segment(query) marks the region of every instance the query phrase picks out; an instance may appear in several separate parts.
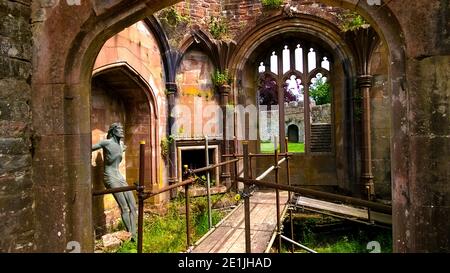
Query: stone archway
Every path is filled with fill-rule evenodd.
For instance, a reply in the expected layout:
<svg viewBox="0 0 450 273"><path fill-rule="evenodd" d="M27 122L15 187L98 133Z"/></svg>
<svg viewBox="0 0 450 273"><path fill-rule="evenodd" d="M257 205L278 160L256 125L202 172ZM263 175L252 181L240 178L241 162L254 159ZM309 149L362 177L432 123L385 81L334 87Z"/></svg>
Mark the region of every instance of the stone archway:
<svg viewBox="0 0 450 273"><path fill-rule="evenodd" d="M318 69L329 76L333 97L330 107L330 125L326 129L326 134L317 135L315 128L309 124L313 115L313 109L307 99L298 105L310 105L298 107L293 104L279 104L279 112L284 114L275 119L279 129L286 128L286 122L298 122L301 132L302 145L292 145L292 149L298 152L292 158L291 164L298 167L292 174L291 183L304 186L337 187L351 192L355 187L358 174L356 167L357 158L356 153L357 146L352 135L355 130L353 115L350 114L353 106L351 100L354 89L352 82L356 77L356 66L350 50L346 44L337 26L327 20L310 15L300 14L290 18L282 14L260 22L257 27L240 38L237 51L232 59L230 70L234 72L236 83L235 89L246 90L239 93L251 94L246 97L254 97L251 90L256 90L256 86L251 85L252 79L257 76L250 73L257 70L251 67L263 60L260 55L264 56L275 50L274 45L284 46L289 45L292 59L295 46L301 44L305 56L313 46L320 56L327 56L332 59L331 72L321 70L319 66L315 69L308 72L306 67L297 77L301 78L302 85L311 83L311 78L317 74ZM270 163L258 158L262 170ZM300 71L290 71L291 75ZM245 99L247 103L252 103L249 99ZM284 139L280 132L279 139ZM243 103L242 97L238 103ZM283 83L285 79L277 81ZM285 179L283 173L280 178Z"/></svg>
<svg viewBox="0 0 450 273"><path fill-rule="evenodd" d="M90 117L90 82L95 58L106 40L125 28L164 7L173 4L176 0L160 1L132 1L116 0L114 1L82 1L82 5L72 6L57 3L53 6L34 6L35 12L42 15L41 21L35 25L35 50L40 52L32 56L34 70L32 82L33 92L39 94L39 99L33 100L33 123L37 140L33 166L33 181L39 181L35 188L35 216L41 220L36 221L36 239L37 251L50 252L64 252L69 241L79 242L82 252L93 252L92 214L85 211L92 211L92 203L90 161L91 134ZM55 167L49 169L49 164ZM49 207L56 208L49 211Z"/></svg>
<svg viewBox="0 0 450 273"><path fill-rule="evenodd" d="M350 1L326 1L319 1L334 6L357 11L367 19L378 33L383 43L387 45L389 57L389 87L392 98L392 123L391 154L393 215L394 251L403 252L411 248L411 231L410 224L413 218L403 213L406 207L410 207L410 200L403 189L408 188L409 172L410 165L409 161L410 147L404 144L409 142L408 132L405 126L400 126L407 120L408 106L408 92L406 84L406 68L405 43L402 30L399 23L386 5L379 7L370 6L362 0L356 5ZM230 62L230 69L235 75L234 89L238 90L239 86L240 73L253 50L271 35L276 35L283 27L290 28L287 22L292 18L286 18L275 24L276 19L272 18L264 22L259 22L256 28L250 30L243 34L238 42L239 48ZM320 22L315 21L308 28L303 30L301 25L297 25L292 31L303 31L317 35L323 40L337 45L334 50L343 56L353 56L345 48L345 42L341 39L320 26ZM309 17L299 13L296 17ZM350 65L349 72L353 69ZM401 155L407 155L403 159Z"/></svg>
<svg viewBox="0 0 450 273"><path fill-rule="evenodd" d="M130 186L138 180L139 174L139 142L143 140L147 143L145 172L146 176L145 185L150 188L154 180L157 161L153 155L159 149L152 149L158 142L156 130L159 126L153 93L139 74L126 64L113 64L98 70L94 71L91 95L92 99L91 112L92 142L97 143L106 136L109 125L115 122L120 122L124 125L125 133L124 143L127 147L121 166L121 171ZM120 214L112 195L93 197L93 222L98 235L103 235L109 228L113 228ZM93 155L92 180L93 188L99 190L103 189L103 163L101 151L96 151Z"/></svg>
<svg viewBox="0 0 450 273"><path fill-rule="evenodd" d="M174 0L138 1L115 0L111 1L98 1L83 1L80 7L61 5L53 7L34 7L36 14L41 14L34 26L34 50L33 63L33 74L32 85L35 96L32 102L33 122L35 137L33 164L33 175L35 199L36 243L39 251L64 251L68 241L79 241L83 251L93 251L91 220L83 211L91 209L91 198L89 160L90 155L89 88L93 62L103 42L123 28L141 19L146 15L178 1ZM389 50L390 60L389 83L392 94L392 124L393 132L391 142L392 152L394 252L421 251L440 246L448 247L448 243L438 238L449 224L432 216L427 207L430 202L429 197L434 191L429 189L420 195L416 189L422 185L425 171L417 167L432 163L432 158L421 160L417 151L412 151L414 144L410 135L419 131L414 125L420 117L414 117L413 113L421 104L412 104L406 79L404 34L390 6L398 10L409 3L389 3L383 6L370 6L364 1L342 0L322 0L321 2L358 11L373 25ZM412 70L416 68L424 70L433 60L422 61L413 59ZM440 228L438 232L429 233L426 228L431 225ZM407 75L422 75L424 71L409 71ZM446 53L437 50L432 56ZM427 141L434 136L426 136L422 142ZM443 213L449 211L443 208L439 211ZM57 208L49 212L48 207ZM407 35L414 36L414 31ZM439 172L438 177L445 176ZM426 53L433 50L422 50Z"/></svg>

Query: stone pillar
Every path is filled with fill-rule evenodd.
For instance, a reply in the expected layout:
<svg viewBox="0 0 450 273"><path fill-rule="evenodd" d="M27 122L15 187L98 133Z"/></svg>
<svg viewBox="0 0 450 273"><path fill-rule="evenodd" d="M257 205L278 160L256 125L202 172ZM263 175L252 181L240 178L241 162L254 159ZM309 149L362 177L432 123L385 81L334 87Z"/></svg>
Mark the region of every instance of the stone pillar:
<svg viewBox="0 0 450 273"><path fill-rule="evenodd" d="M361 176L363 188L362 190L363 196L367 196L370 201L374 197L375 193L373 180L372 167L371 140L371 126L370 122L371 120L370 97L370 89L371 91L373 77L370 75L362 75L358 77L358 87L361 91L363 98L363 125L362 158L362 172Z"/></svg>
<svg viewBox="0 0 450 273"><path fill-rule="evenodd" d="M222 112L223 113L222 120L222 133L223 137L222 144L222 154L231 154L230 147L230 141L227 137L227 118L234 118L232 117L227 117L227 111L228 99L231 89L230 85L223 85L219 87L220 101ZM221 176L221 180L227 187L230 186L230 176L231 178L230 169L230 165L226 165L222 167ZM222 157L222 162L230 159L231 158Z"/></svg>
<svg viewBox="0 0 450 273"><path fill-rule="evenodd" d="M175 94L177 91L177 87L176 83L172 82L168 82L166 85L167 94L168 108L168 118L167 133L169 137L172 134L171 130L175 122L175 118L172 112L175 105ZM178 182L177 173L177 159L176 146L176 142L174 139L169 146L169 158L168 162L169 166L169 174L168 181L169 185L173 184ZM171 192L171 197L176 197L176 189Z"/></svg>

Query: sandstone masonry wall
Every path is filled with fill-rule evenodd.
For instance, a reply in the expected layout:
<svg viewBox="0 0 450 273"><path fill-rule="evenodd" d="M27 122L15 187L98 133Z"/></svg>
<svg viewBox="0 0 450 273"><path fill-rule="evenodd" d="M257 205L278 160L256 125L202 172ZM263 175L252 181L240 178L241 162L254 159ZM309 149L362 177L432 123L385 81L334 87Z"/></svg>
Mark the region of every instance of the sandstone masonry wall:
<svg viewBox="0 0 450 273"><path fill-rule="evenodd" d="M0 16L1 20L0 27L0 235L0 252L31 252L34 248L34 217L31 166L32 153L31 148L31 112L30 108L31 96L31 58L32 50L30 20L31 6L31 0L16 1L6 0L0 0Z"/></svg>

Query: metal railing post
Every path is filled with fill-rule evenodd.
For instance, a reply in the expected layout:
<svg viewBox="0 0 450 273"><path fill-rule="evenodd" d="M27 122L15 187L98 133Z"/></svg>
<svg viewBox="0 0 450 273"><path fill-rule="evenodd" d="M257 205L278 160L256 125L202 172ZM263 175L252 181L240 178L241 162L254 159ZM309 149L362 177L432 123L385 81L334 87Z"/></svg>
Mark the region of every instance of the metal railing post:
<svg viewBox="0 0 450 273"><path fill-rule="evenodd" d="M145 176L145 141L141 141L140 144L140 159L139 176L139 180L137 189L138 193L138 236L137 249L138 253L142 253L143 249L143 225L144 203L144 196L145 186L144 182Z"/></svg>
<svg viewBox="0 0 450 273"><path fill-rule="evenodd" d="M212 227L212 213L211 202L210 183L210 173L209 169L206 173L207 181L207 195L208 215L208 229L211 229ZM205 157L206 167L208 167L210 166L209 159L209 155L208 136L205 136Z"/></svg>
<svg viewBox="0 0 450 273"><path fill-rule="evenodd" d="M285 140L285 149L286 157L285 155L286 161L286 171L287 183L290 187L291 184L290 179L290 173L289 158L287 155L289 152L288 141L288 137L286 137ZM294 231L293 216L292 209L289 209L290 230L291 234L291 240L294 241ZM290 201L292 196L291 191L289 191L288 194L288 200ZM294 253L295 249L294 250L295 246L294 244L291 244L291 252Z"/></svg>
<svg viewBox="0 0 450 273"><path fill-rule="evenodd" d="M191 235L190 228L190 203L189 188L189 184L186 184L185 187L185 205L186 223L186 249L189 249L190 245L191 245L190 240L190 233Z"/></svg>
<svg viewBox="0 0 450 273"><path fill-rule="evenodd" d="M280 190L276 189L276 208L277 226L278 246L278 253L281 253L281 243L282 245L281 237L281 233L280 212L280 208L279 191ZM275 183L279 185L279 171L278 156L278 152L277 137L275 137L274 140L274 153L275 179Z"/></svg>
<svg viewBox="0 0 450 273"><path fill-rule="evenodd" d="M251 253L251 246L250 225L250 205L249 186L248 184L244 184L244 208L245 230L245 237L246 253ZM244 165L244 179L248 179L249 177L249 171L248 167L249 161L248 140L243 142Z"/></svg>
<svg viewBox="0 0 450 273"><path fill-rule="evenodd" d="M238 174L238 161L234 162L234 168L235 180L233 183L232 190L235 190L233 191L238 192L239 191L238 186L238 180L237 182ZM233 141L234 148L233 153L233 159L236 159L236 157L238 150L238 145L237 138L238 137L234 136Z"/></svg>

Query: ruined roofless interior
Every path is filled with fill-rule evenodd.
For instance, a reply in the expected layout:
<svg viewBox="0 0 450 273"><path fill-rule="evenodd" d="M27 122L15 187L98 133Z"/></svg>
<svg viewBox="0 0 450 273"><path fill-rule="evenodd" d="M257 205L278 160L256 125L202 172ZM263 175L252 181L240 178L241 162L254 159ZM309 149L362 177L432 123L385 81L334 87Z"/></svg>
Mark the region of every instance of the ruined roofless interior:
<svg viewBox="0 0 450 273"><path fill-rule="evenodd" d="M242 210L241 250L232 246L224 250L229 241L214 246L218 252L281 251L281 240L290 236L279 222L288 220L303 207L322 215L330 214L348 223L356 219L370 225L384 224L392 238L391 252L450 252L450 2L446 0L424 1L338 0L134 0L84 1L0 0L0 248L0 252L70 252L74 248L81 252L98 252L97 242L113 231L129 229L125 215L128 211L117 197L125 192L106 192L120 184L135 198L136 227L153 215L165 215L174 202L187 204L179 215L197 214L195 200L209 196L229 196L235 208L220 215ZM120 183L108 176L107 144L116 141L120 165L115 166ZM196 221L188 221L186 249L193 252L207 250L198 241ZM248 216L267 228L250 243L246 234L254 227L244 220ZM250 210L256 200L267 200L273 205ZM340 205L351 211L362 211L363 216L349 216ZM206 243L216 236L212 231L201 241ZM122 124L123 134L111 124Z"/></svg>

